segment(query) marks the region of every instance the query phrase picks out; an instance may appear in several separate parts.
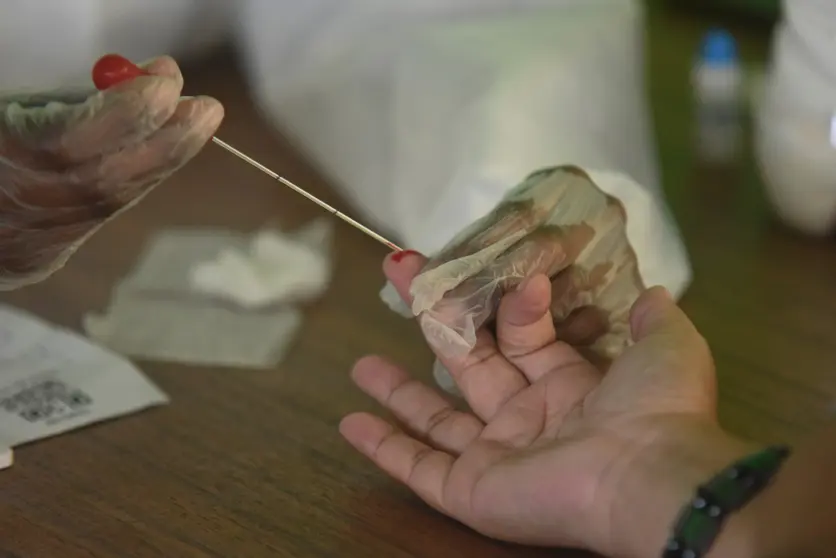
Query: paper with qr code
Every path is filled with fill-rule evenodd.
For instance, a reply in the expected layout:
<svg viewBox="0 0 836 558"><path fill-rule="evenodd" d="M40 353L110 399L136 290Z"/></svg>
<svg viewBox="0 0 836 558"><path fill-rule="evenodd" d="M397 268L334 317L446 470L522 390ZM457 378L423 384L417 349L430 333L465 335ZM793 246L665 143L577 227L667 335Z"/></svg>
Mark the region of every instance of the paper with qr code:
<svg viewBox="0 0 836 558"><path fill-rule="evenodd" d="M169 398L126 359L92 343L71 331L56 327L18 309L0 305L0 446L14 446L56 435L95 423L167 403Z"/></svg>

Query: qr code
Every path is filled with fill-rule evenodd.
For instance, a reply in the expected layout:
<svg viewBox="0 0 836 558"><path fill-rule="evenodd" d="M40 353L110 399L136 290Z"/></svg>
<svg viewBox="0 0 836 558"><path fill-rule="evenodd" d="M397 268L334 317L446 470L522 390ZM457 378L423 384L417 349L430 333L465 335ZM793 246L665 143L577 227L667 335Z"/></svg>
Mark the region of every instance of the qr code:
<svg viewBox="0 0 836 558"><path fill-rule="evenodd" d="M54 379L46 379L26 386L12 394L0 399L0 409L13 413L30 423L51 423L68 415L76 415L80 412L89 409L93 402L92 398L83 391L68 385L62 381Z"/></svg>

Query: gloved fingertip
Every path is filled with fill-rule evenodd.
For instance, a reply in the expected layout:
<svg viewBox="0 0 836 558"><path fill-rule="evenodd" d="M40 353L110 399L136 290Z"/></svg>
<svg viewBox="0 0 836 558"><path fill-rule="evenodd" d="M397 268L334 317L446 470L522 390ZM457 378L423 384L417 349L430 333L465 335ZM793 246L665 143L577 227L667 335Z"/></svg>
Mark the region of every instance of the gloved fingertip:
<svg viewBox="0 0 836 558"><path fill-rule="evenodd" d="M209 120L215 127L219 126L225 115L225 109L221 102L212 97L206 96L198 96L193 98L193 102L198 104L203 114L205 119Z"/></svg>
<svg viewBox="0 0 836 558"><path fill-rule="evenodd" d="M205 96L199 96L191 98L179 98L173 117L169 120L169 125L175 123L187 132L187 136L190 142L203 144L217 131L225 115L224 107L220 102L213 98Z"/></svg>
<svg viewBox="0 0 836 558"><path fill-rule="evenodd" d="M182 80L182 74L176 61L171 57L167 55L161 55L147 60L136 65L153 75L172 78L178 81Z"/></svg>

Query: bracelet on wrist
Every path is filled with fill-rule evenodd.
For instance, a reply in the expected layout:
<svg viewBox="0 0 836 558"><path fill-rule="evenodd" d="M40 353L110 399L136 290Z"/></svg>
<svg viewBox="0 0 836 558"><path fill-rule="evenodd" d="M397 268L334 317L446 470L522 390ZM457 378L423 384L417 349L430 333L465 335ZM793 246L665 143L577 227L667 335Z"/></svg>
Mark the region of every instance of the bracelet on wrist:
<svg viewBox="0 0 836 558"><path fill-rule="evenodd" d="M788 446L773 446L737 461L705 484L698 487L695 497L682 509L674 525L671 537L667 543L661 558L703 558L715 541L729 515L737 511L757 496L772 480L790 453Z"/></svg>

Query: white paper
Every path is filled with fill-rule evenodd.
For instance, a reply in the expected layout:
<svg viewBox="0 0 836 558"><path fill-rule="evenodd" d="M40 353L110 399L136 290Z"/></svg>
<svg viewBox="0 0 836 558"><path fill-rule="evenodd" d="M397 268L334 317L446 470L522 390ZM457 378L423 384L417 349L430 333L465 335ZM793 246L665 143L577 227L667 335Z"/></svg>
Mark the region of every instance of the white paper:
<svg viewBox="0 0 836 558"><path fill-rule="evenodd" d="M309 301L319 297L324 293L330 282L333 268L330 256L330 222L322 220L302 229L300 233L285 233L275 230L263 230L253 235L245 249L234 247L219 249L213 258L195 263L190 272L190 284L195 291L233 302L241 307L253 309L281 303Z"/></svg>
<svg viewBox="0 0 836 558"><path fill-rule="evenodd" d="M168 397L126 359L91 343L75 333L51 325L27 313L8 306L0 306L0 446L14 446L56 435L101 421L167 403Z"/></svg>
<svg viewBox="0 0 836 558"><path fill-rule="evenodd" d="M250 250L254 235L227 230L226 229L175 229L159 232L149 243L134 271L114 290L109 308L103 314L88 314L84 320L85 331L92 338L115 351L137 358L210 366L248 368L272 368L283 359L302 323L302 313L271 298L269 307L259 308L241 304L222 293L207 293L196 290L192 280L193 269L202 262L215 260L219 254L232 252L238 254ZM329 233L331 227L315 221L287 235L301 251L310 251L313 247L323 255L330 252ZM262 239L266 230L254 236Z"/></svg>
<svg viewBox="0 0 836 558"><path fill-rule="evenodd" d="M13 465L14 460L13 458L14 454L12 448L0 448L0 470L4 469L9 468Z"/></svg>
<svg viewBox="0 0 836 558"><path fill-rule="evenodd" d="M128 291L118 295L105 315L88 314L84 320L84 328L89 336L111 349L132 357L207 366L250 368L267 368L275 366L282 360L302 322L301 312L293 309L280 309L261 313L249 312L231 306L204 300L177 298L147 298Z"/></svg>
<svg viewBox="0 0 836 558"><path fill-rule="evenodd" d="M248 244L248 235L234 231L213 228L197 229L184 228L161 231L151 238L130 275L124 278L119 288L120 292L128 291L187 295L193 292L190 280L191 268L199 262L214 258L221 251L230 249L245 250Z"/></svg>
<svg viewBox="0 0 836 558"><path fill-rule="evenodd" d="M124 279L118 290L123 293L129 290L135 293L178 294L194 298L227 300L245 308L252 309L289 302L309 301L322 295L329 285L332 275L331 249L332 223L321 218L288 233L270 227L250 234L214 228L174 229L163 231L154 236L141 256L133 273Z"/></svg>

